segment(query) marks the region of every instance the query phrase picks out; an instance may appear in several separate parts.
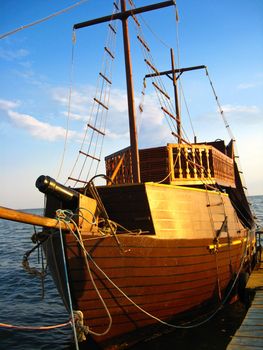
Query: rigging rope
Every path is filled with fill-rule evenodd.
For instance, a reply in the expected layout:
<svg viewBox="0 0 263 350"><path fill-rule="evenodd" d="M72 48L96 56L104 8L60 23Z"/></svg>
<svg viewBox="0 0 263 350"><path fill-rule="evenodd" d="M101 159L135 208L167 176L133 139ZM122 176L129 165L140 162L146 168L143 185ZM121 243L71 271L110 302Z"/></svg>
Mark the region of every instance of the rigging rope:
<svg viewBox="0 0 263 350"><path fill-rule="evenodd" d="M80 147L79 152L68 178L68 180L74 181L73 188L80 182L86 184L90 176L95 174L96 175L98 171L106 129L106 125L108 114L108 107L111 88L112 68L116 46L116 42L117 26L116 21L111 20L108 25L108 32L104 48L104 56L102 62L102 67L97 79L96 90L88 120ZM85 168L88 168L84 180L80 180ZM117 11L116 4L114 4L112 15ZM88 135L90 135L88 144L85 150L84 149L87 143ZM82 162L79 156L84 156L84 160ZM91 161L87 164L88 159Z"/></svg>
<svg viewBox="0 0 263 350"><path fill-rule="evenodd" d="M222 107L220 103L213 84L209 74L208 71L207 66L206 69L205 67L207 76L218 107L219 111L224 123L230 138L233 142L234 153L236 164L237 162L238 169L240 176L243 188L246 194L248 195L247 187L246 184L241 165L240 159L238 153L237 147L236 140L232 132L229 124L226 118Z"/></svg>
<svg viewBox="0 0 263 350"><path fill-rule="evenodd" d="M142 14L139 14L135 16L138 16L152 34L163 46L169 49L170 49L170 45L169 45L161 38L160 37L154 30L147 22ZM132 8L134 8L136 7L134 1L129 1L130 4ZM177 13L177 6L178 5L174 4L175 8L175 13ZM177 18L178 18L177 14L176 17Z"/></svg>
<svg viewBox="0 0 263 350"><path fill-rule="evenodd" d="M20 31L36 25L44 22L51 19L72 9L84 3L90 1L88 0L82 0L66 8L52 14L48 16L33 22L15 29L4 34L0 35L0 39L2 39L6 37L14 34Z"/></svg>
<svg viewBox="0 0 263 350"><path fill-rule="evenodd" d="M183 88L181 79L179 79L180 93L180 105L181 103L181 95L183 98L184 104L186 109L190 124L191 129L193 134L194 140L196 139L196 134L194 128L192 119L190 113L189 109L185 96ZM181 107L180 108L181 110Z"/></svg>
<svg viewBox="0 0 263 350"><path fill-rule="evenodd" d="M162 77L157 75L152 78L152 83L154 87L157 97L165 118L171 131L172 135L176 136L177 122L177 117L174 104L170 98L162 81ZM136 30L138 34L137 38L140 42L144 59L147 64L146 67L150 76L152 72L159 74L159 72L156 68L156 65L153 64L153 58L151 55L149 46L143 38L142 29L139 21L136 16L138 16L156 37L158 37L151 28L143 18L142 14L138 15L133 15L134 23ZM178 67L179 65L179 33L178 29L179 19L177 6L175 4L176 37L176 42L178 57ZM184 95L182 91L182 83L179 79L180 95L179 109L181 109L181 95L183 95L191 126L194 135L193 125L187 104ZM190 143L187 134L181 125L182 134L185 140ZM129 1L132 9L136 8L133 1ZM139 108L140 114L143 111L141 102ZM168 45L159 39L166 48ZM143 93L141 98L143 99Z"/></svg>
<svg viewBox="0 0 263 350"><path fill-rule="evenodd" d="M66 130L64 144L61 161L60 166L58 172L57 179L59 179L63 167L66 151L68 141L69 127L69 122L71 114L71 103L72 99L73 81L73 74L75 50L76 38L75 31L73 28L72 37L72 48L71 55L70 74L70 84L69 89L68 104L67 119L66 126Z"/></svg>
<svg viewBox="0 0 263 350"><path fill-rule="evenodd" d="M226 128L229 134L230 140L231 138L234 142L235 140L235 139L231 130L230 127L229 123L228 123L224 114L224 112L222 108L215 90L214 86L208 72L207 66L205 69L206 73L207 76L212 89L212 91L213 93L221 115L224 122Z"/></svg>

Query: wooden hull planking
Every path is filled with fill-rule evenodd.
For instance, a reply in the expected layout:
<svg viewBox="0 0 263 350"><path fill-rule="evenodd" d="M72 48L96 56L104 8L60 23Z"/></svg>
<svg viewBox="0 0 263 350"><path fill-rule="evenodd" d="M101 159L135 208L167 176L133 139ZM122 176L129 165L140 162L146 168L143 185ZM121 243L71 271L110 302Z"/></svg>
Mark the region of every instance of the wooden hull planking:
<svg viewBox="0 0 263 350"><path fill-rule="evenodd" d="M109 324L109 318L105 309L91 280L91 273L98 290L106 304L113 321L110 331L105 335L93 338L100 343L106 344L121 336L156 323L157 321L140 310L129 299L145 311L164 321L170 321L175 315L180 315L206 304L209 300L218 303L223 297L224 293L240 268L245 253L245 263L253 250L254 241L247 241L247 231L241 225L229 200L227 195L213 192L152 184L142 184L126 186L106 187L100 191L110 217L124 225L127 207L123 209L125 197L129 199L128 212L133 214L128 224L134 229L140 218L143 232L147 228L154 230L145 234L118 233L118 243L114 236L102 236L95 233L82 232L81 237L90 258L86 259L83 251L72 233L67 233L64 237L65 248L72 300L74 309L83 311L84 317L84 324L97 333L103 333ZM58 235L54 235L47 245L48 258L53 261L60 258L58 252L60 243ZM63 281L58 282L59 275L53 267L62 263L51 264L53 276L66 304L67 298ZM215 242L215 237L227 216L227 229L220 232L219 239ZM107 197L110 197L112 206L108 206ZM139 193L141 198L136 202ZM90 274L87 264L91 270Z"/></svg>

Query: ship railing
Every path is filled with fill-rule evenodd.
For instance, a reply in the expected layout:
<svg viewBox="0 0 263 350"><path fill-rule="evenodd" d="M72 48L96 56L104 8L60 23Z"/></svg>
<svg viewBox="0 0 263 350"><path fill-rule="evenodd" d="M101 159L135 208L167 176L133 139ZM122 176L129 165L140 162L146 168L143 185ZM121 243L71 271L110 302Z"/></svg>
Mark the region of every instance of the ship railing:
<svg viewBox="0 0 263 350"><path fill-rule="evenodd" d="M234 168L233 159L220 151L213 146L205 144L195 144L191 145L181 144L168 144L167 146L154 148L142 149L139 152L140 160L141 178L142 182L155 182L179 185L191 185L218 184L224 186L228 186L235 187ZM131 152L130 146L106 157L106 173L108 177L111 177L116 184L124 184L133 183Z"/></svg>
<svg viewBox="0 0 263 350"><path fill-rule="evenodd" d="M197 185L205 183L209 184L213 184L217 183L224 186L230 186L235 187L234 168L233 159L210 145L201 144L203 145L168 144L169 164L171 176L170 177L170 182L179 185Z"/></svg>

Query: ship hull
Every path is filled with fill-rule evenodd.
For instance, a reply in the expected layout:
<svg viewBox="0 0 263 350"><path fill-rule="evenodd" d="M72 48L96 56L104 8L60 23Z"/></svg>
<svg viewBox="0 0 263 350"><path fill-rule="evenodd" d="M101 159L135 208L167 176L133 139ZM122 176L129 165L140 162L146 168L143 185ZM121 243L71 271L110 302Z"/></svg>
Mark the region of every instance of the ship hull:
<svg viewBox="0 0 263 350"><path fill-rule="evenodd" d="M204 200L207 196L206 191L185 191L182 197L192 196L199 208L197 213L192 211L193 205L192 201L184 204L185 227L178 217L180 229L174 230L165 230L165 220L161 219L162 225L158 226L159 218L164 216L163 205L167 208L166 215L170 215L180 203L181 189L174 189L174 202L169 209L171 197L165 205L167 188L158 189L157 197L161 195L163 201L162 205L158 204L158 213L151 208L154 202L156 210L156 189L152 183L149 187L140 185L137 190L144 188L144 201L140 200L139 207L147 202L146 208L151 214L151 226L147 217L147 225L155 231L144 233L123 233L116 236L85 232L79 236L69 233L64 235L64 245L73 309L82 311L84 316L84 325L99 335L93 336L94 340L106 348L112 344L128 343L140 336L141 331L160 323L159 320L177 325L183 322L192 322L190 311L197 311L201 314L208 305L218 306L223 301L237 274L247 268L253 253L253 239L248 236L248 231L244 229L236 217L230 218L232 211L227 195L224 196L224 208L227 208L230 235L222 232L222 237L215 239L219 229L215 231L211 228L211 209ZM55 233L47 243L46 248L52 274L66 306L69 307L64 275L61 271L62 259L59 233ZM218 204L212 213L218 220L217 224L220 228L224 221L223 217L219 220ZM107 191L112 196L117 196L121 202L119 188ZM136 198L136 187L131 185L130 189L126 186L125 191L132 192ZM202 222L204 233L196 223L197 218ZM129 205L136 202L130 195ZM192 228L194 224L198 227L196 231ZM105 199L107 194L100 192ZM214 194L211 193L210 204ZM235 229L231 223L235 221ZM172 223L168 220L170 229ZM120 220L124 217L120 214Z"/></svg>

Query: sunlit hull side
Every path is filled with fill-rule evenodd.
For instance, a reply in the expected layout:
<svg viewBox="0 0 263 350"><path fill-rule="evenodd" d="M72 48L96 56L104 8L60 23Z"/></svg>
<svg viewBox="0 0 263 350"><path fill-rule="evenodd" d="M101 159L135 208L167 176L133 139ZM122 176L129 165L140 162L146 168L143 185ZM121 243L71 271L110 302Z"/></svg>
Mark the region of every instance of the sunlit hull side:
<svg viewBox="0 0 263 350"><path fill-rule="evenodd" d="M133 339L141 333L138 331L159 322L155 319L138 308L164 321L169 321L176 316L182 316L195 309L202 313L205 306L209 303L220 304L243 262L243 269L247 266L253 251L254 241L248 237L248 233L242 226L234 214L229 201L228 196L224 195L224 205L228 218L230 236L223 233L221 239L215 242L215 232L211 227L211 214L214 218L214 225L222 226L223 218L216 205L209 209L206 203L207 197L206 191L196 191L178 188L174 190L174 201L171 206L170 191L166 193L166 188L156 187L152 184L145 186L144 196L151 213L155 233L139 234L118 234L117 238L110 235L105 236L89 233L82 233L82 240L88 254L86 258L83 250L72 233L67 233L64 237L64 242L71 293L74 310L81 310L84 315L84 324L97 333L104 333L110 322L109 317L98 295L100 293L112 318L112 324L108 333L102 336L94 336L95 340L106 348L111 344L127 341L127 337L132 331ZM61 259L57 253L61 242L56 234L47 246L47 253L50 260L54 279L67 305L66 292L62 277L62 283L57 282L61 277L54 266L62 263L53 263L57 259ZM165 231L165 225L171 226L171 221L165 224L163 207L168 215L170 205L173 209L180 208L176 230ZM216 203L219 197L210 192L210 203ZM156 206L156 198L162 196L163 204ZM111 192L111 197L118 194L114 188ZM157 223L162 215L162 224L159 228ZM194 205L199 208L196 213L192 210ZM136 198L136 190L133 185L132 190ZM169 195L169 205L164 199ZM189 314L185 320L190 321ZM188 196L188 201L182 200ZM130 196L130 206L133 200ZM175 222L177 216L173 213ZM185 220L185 230L182 220ZM173 322L178 325L176 318ZM92 283L91 274L94 280ZM140 190L144 185L140 185Z"/></svg>

